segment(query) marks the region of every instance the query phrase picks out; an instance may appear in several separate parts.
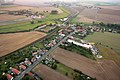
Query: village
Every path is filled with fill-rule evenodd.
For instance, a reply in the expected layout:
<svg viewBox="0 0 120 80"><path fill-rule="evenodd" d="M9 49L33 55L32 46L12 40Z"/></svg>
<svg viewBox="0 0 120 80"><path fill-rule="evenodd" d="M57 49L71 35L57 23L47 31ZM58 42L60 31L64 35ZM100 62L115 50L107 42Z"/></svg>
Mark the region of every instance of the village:
<svg viewBox="0 0 120 80"><path fill-rule="evenodd" d="M38 48L36 51L32 52L34 51L30 51L33 53L29 56L31 57L26 57L23 62L18 63L17 62L16 67L9 67L9 69L8 73L4 73L3 71L3 75L6 75L8 79L9 80L13 80L15 77L16 76L20 74L25 70L35 63L43 57L41 56L43 56L58 43L64 38L65 38L67 35L68 37L64 42L63 41L61 45L63 45L67 46L69 44L73 44L79 46L80 46L91 51L92 52L92 56L93 55L97 58L102 58L101 54L100 53L96 47L95 48L95 43L91 43L85 40L82 39L86 36L87 36L88 31L87 28L82 28L78 26L76 27L72 25L68 25L71 27L61 29L55 34L53 35L55 35L54 38L49 40L50 39L46 39L44 44L43 43L44 47L45 48ZM33 78L34 76L32 75L36 75L34 73L30 72L26 73L31 76L31 74ZM47 61L43 61L46 63L44 64L48 64L49 61L51 61L51 59L47 59ZM42 25L44 26L39 27L39 29L46 27L46 25ZM78 34L79 35L79 39L78 37L73 37ZM74 31L74 34L69 36L68 36L71 33L73 33ZM91 28L90 31L93 32L93 28ZM34 48L36 48L35 46L34 44ZM98 31L98 30L99 29L95 30ZM7 62L4 63L7 64ZM96 29L95 27L94 29Z"/></svg>
<svg viewBox="0 0 120 80"><path fill-rule="evenodd" d="M109 55L111 55L119 50L118 47L116 49L116 45L109 45L110 41L112 40L107 40L103 35L111 35L107 39L111 39L111 37L115 35L116 39L112 39L115 41L118 39L119 31L118 26L119 28L119 24L99 22L93 20L91 23L81 22L76 22L79 16L80 18L84 17L86 21L87 17L83 15L85 11L90 10L102 10L104 9L99 6L78 4L76 2L75 4L60 2L53 3L49 2L51 3L44 3L50 6L38 6L34 7L34 6L17 5L13 5L8 8L3 6L8 4L0 4L1 5L0 16L4 15L5 18L7 16L6 15L11 17L11 20L10 18L6 20L5 20L1 18L0 25L1 25L0 32L1 42L3 41L4 42L0 44L1 49L0 62L0 79L3 80L50 80L87 80L107 80L111 79L119 80L119 76L117 75L119 72L118 68L119 70L118 63L119 65L119 60L115 60L120 58L116 54L115 58L114 58ZM102 37L106 39L102 41L101 43ZM98 18L95 15L94 18ZM99 33L100 34L99 38L98 38ZM4 1L5 0L0 0L0 1ZM81 17L81 13L82 13L82 17ZM110 56L110 57L106 57L106 56ZM98 42L97 37L99 40Z"/></svg>

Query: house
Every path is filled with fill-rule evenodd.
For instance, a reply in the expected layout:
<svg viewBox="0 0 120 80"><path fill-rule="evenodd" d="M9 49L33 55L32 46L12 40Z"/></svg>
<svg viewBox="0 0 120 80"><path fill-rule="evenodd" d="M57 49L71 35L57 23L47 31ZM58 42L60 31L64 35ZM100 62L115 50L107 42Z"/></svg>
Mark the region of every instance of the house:
<svg viewBox="0 0 120 80"><path fill-rule="evenodd" d="M32 64L28 59L27 57L25 61L24 61L27 66L31 65Z"/></svg>
<svg viewBox="0 0 120 80"><path fill-rule="evenodd" d="M39 52L34 52L33 51L32 56L34 56Z"/></svg>
<svg viewBox="0 0 120 80"><path fill-rule="evenodd" d="M31 60L31 62L35 62L36 60L36 58L34 56Z"/></svg>
<svg viewBox="0 0 120 80"><path fill-rule="evenodd" d="M22 65L18 66L24 70L26 69L26 66L25 66L21 64Z"/></svg>
<svg viewBox="0 0 120 80"><path fill-rule="evenodd" d="M79 46L89 49L93 47L92 46L88 44L83 44L70 39L66 40L70 43L72 43Z"/></svg>
<svg viewBox="0 0 120 80"><path fill-rule="evenodd" d="M11 74L6 74L7 79L9 80L13 80L13 76L9 75Z"/></svg>
<svg viewBox="0 0 120 80"><path fill-rule="evenodd" d="M14 68L13 67L12 72L18 75L21 73L20 71Z"/></svg>

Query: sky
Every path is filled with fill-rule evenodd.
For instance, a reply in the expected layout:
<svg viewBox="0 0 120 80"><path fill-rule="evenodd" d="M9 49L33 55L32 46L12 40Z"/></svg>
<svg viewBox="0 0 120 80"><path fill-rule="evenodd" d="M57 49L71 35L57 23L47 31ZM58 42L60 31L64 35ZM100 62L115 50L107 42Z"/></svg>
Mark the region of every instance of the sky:
<svg viewBox="0 0 120 80"><path fill-rule="evenodd" d="M18 4L22 3L20 4L29 3L38 4L51 1L63 1L67 2L80 1L92 1L90 0L15 0L15 3L20 3ZM114 1L115 2L120 1L120 0L91 0L94 1L99 1L110 2Z"/></svg>

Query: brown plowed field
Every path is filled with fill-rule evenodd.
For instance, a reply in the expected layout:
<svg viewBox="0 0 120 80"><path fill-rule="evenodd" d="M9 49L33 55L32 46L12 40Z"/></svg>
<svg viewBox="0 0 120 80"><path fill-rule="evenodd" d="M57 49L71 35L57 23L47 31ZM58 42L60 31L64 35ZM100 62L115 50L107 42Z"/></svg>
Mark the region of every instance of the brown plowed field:
<svg viewBox="0 0 120 80"><path fill-rule="evenodd" d="M0 57L1 57L10 53L11 52L12 52L29 44L45 36L46 34L45 33L32 31L33 32L28 32L16 33L4 34L0 34Z"/></svg>
<svg viewBox="0 0 120 80"><path fill-rule="evenodd" d="M120 10L120 6L97 6L105 9L107 9L118 10Z"/></svg>
<svg viewBox="0 0 120 80"><path fill-rule="evenodd" d="M100 9L99 11L98 9L98 14L106 14L113 15L120 16L120 10L116 10L108 9Z"/></svg>
<svg viewBox="0 0 120 80"><path fill-rule="evenodd" d="M120 80L120 69L113 61L107 60L94 61L90 59L84 57L75 53L59 48L57 48L51 55L55 57L55 59L64 64L67 66L71 67L71 68L79 70L83 72L83 73L88 75L92 77L96 77L97 79L98 80Z"/></svg>
<svg viewBox="0 0 120 80"><path fill-rule="evenodd" d="M118 6L106 6L102 7L101 5L102 9L96 9L84 8L81 12L81 7L73 7L76 9L80 11L80 13L78 17L79 18L78 21L81 22L89 22L90 23L94 21L107 23L111 23L120 24L120 7Z"/></svg>
<svg viewBox="0 0 120 80"><path fill-rule="evenodd" d="M18 19L25 18L25 16L17 16L5 14L0 14L0 22L9 21Z"/></svg>
<svg viewBox="0 0 120 80"><path fill-rule="evenodd" d="M63 75L48 67L44 65L40 64L36 66L33 70L33 72L34 72L38 75L44 79L42 80L70 80L70 79Z"/></svg>

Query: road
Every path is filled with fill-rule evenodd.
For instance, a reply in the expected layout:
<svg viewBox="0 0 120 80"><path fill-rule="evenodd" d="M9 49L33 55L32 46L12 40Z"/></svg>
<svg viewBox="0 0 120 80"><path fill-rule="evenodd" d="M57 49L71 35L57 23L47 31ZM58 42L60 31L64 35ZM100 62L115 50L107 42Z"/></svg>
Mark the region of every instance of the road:
<svg viewBox="0 0 120 80"><path fill-rule="evenodd" d="M20 80L27 72L31 71L34 67L38 65L40 61L41 61L45 58L54 50L63 42L70 36L74 34L74 32L71 33L64 38L56 45L47 52L44 54L46 55L44 55L38 60L31 65L24 71L13 80Z"/></svg>
<svg viewBox="0 0 120 80"><path fill-rule="evenodd" d="M40 62L41 61L45 58L54 50L63 42L70 36L74 34L74 32L71 33L64 38L57 44L53 47L47 52L44 54L46 55L44 55L38 60L31 65L24 71L19 75L14 78L14 80L21 80L24 75L28 72L32 70L35 66L37 66ZM70 15L67 21L63 23L65 23L67 22L79 14L79 12L75 12L75 14ZM73 9L73 8L72 7L72 9Z"/></svg>

